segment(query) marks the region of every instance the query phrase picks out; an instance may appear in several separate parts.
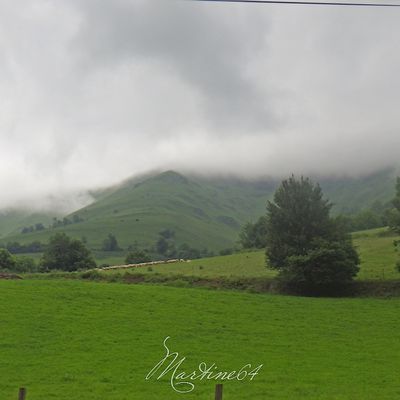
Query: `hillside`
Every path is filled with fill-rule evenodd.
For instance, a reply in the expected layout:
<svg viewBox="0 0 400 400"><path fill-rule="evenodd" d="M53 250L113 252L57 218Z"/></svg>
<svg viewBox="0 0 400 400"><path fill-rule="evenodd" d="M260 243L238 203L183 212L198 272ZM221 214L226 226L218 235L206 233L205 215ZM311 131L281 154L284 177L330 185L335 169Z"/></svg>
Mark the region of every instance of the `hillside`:
<svg viewBox="0 0 400 400"><path fill-rule="evenodd" d="M47 225L51 222L52 218L57 214L53 212L45 213L33 213L28 211L12 210L5 210L0 213L0 240L3 236L19 234L23 228L23 227L30 226L40 223Z"/></svg>
<svg viewBox="0 0 400 400"><path fill-rule="evenodd" d="M265 212L265 204L271 197L279 182L270 180L252 182L235 179L188 177L171 170L160 174L133 179L116 186L100 191L96 194L94 203L67 216L68 220L77 222L39 232L20 234L20 227L26 225L27 221L23 219L5 225L4 233L9 235L2 241L10 241L14 240L25 243L35 240L45 241L56 232L64 231L69 235L79 238L85 237L91 249L99 249L105 237L110 233L114 233L123 249L136 242L141 247L153 246L159 232L164 229L171 229L175 231L177 244L187 243L196 248L207 248L213 251L232 246L237 237L241 226L248 221L253 221ZM354 212L378 202L387 203L394 195L395 172L388 170L363 178L355 178L319 180L326 196L335 204L334 212ZM44 221L49 223L49 217L44 215Z"/></svg>
<svg viewBox="0 0 400 400"><path fill-rule="evenodd" d="M53 232L62 231L76 237L86 236L90 247L99 249L107 234L111 232L117 236L120 246L126 247L135 242L142 246L151 246L155 241L160 230L168 228L175 231L177 244L185 242L194 247L215 250L232 245L240 228L246 221L257 218L264 210L266 199L271 196L274 186L270 184L255 184L238 181L208 181L186 177L171 170L139 182L129 181L105 195L100 197L98 201L68 216L69 219L78 218L84 221L42 232L14 235L8 239L24 242L35 240L46 240Z"/></svg>

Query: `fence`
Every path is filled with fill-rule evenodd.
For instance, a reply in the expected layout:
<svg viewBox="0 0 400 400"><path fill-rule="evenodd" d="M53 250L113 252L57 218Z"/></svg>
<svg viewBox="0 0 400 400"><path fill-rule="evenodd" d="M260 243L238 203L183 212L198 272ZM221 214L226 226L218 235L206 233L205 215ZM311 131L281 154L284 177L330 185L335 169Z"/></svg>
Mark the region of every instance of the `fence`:
<svg viewBox="0 0 400 400"><path fill-rule="evenodd" d="M222 400L223 392L223 385L221 384L217 384L215 388L215 400ZM26 395L27 391L26 388L21 388L20 387L19 392L18 400L26 400Z"/></svg>

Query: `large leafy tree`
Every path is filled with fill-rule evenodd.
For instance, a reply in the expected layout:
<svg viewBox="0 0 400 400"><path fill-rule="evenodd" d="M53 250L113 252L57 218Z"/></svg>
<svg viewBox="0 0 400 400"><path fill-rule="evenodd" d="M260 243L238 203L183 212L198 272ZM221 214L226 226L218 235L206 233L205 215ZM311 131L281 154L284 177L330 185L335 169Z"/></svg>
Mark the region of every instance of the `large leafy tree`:
<svg viewBox="0 0 400 400"><path fill-rule="evenodd" d="M41 267L45 270L54 270L75 271L77 270L94 268L96 264L90 252L80 240L70 238L64 233L56 233L50 240L46 250L44 253L40 263Z"/></svg>
<svg viewBox="0 0 400 400"><path fill-rule="evenodd" d="M358 256L352 244L350 236L344 232L340 224L330 217L331 203L324 198L320 186L303 177L297 179L293 176L283 181L275 193L273 201L269 201L267 205L267 237L266 253L268 266L279 271L279 277L289 283L304 287L317 288L347 283L357 274L359 261Z"/></svg>

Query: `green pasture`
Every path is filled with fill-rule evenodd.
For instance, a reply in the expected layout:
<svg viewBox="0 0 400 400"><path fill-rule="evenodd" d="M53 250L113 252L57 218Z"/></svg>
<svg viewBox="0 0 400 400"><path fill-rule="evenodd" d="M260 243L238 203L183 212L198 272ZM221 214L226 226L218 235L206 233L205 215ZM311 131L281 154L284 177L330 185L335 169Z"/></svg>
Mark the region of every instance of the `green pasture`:
<svg viewBox="0 0 400 400"><path fill-rule="evenodd" d="M271 277L275 275L275 271L266 268L264 251L254 251L234 254L226 256L220 256L195 260L189 262L157 265L150 268L146 267L141 267L139 272L150 273L180 274L194 276L211 277L227 276L240 277ZM354 243L360 255L361 263L361 268L357 278L363 280L385 280L400 279L400 274L395 268L396 261L399 256L394 250L393 242L397 237L387 233L386 229L377 229L368 231L358 232L354 234ZM123 259L117 259L113 260L123 263ZM113 273L112 270L106 273Z"/></svg>
<svg viewBox="0 0 400 400"><path fill-rule="evenodd" d="M196 381L195 390L188 394L178 394L171 389L168 379L145 381L146 374L165 355L161 344L166 336L170 336L170 349L187 358L182 369L190 373L201 362L214 363L223 371L239 370L245 364L264 365L259 374L253 381L225 381L225 400L265 399L356 400L392 400L400 397L398 374L400 351L399 313L400 299L387 300L367 299L321 299L249 294L245 293L139 285L110 284L75 281L23 281L0 281L0 350L0 399L16 400L18 387L25 386L28 390L27 400L111 400L212 399L215 381Z"/></svg>

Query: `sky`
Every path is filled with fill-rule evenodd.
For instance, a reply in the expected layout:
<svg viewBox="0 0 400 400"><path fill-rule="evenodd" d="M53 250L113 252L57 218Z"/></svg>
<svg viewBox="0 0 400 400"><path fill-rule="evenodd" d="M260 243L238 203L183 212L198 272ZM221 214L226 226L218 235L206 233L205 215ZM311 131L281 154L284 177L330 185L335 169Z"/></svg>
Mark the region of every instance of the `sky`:
<svg viewBox="0 0 400 400"><path fill-rule="evenodd" d="M185 173L232 175L244 178L281 177L294 173L336 176L365 174L399 164L400 128L400 9L202 3L189 0L2 0L0 9L0 208L23 206L42 208L57 204L65 208L75 208L90 201L87 189L109 186L146 171L174 169Z"/></svg>

